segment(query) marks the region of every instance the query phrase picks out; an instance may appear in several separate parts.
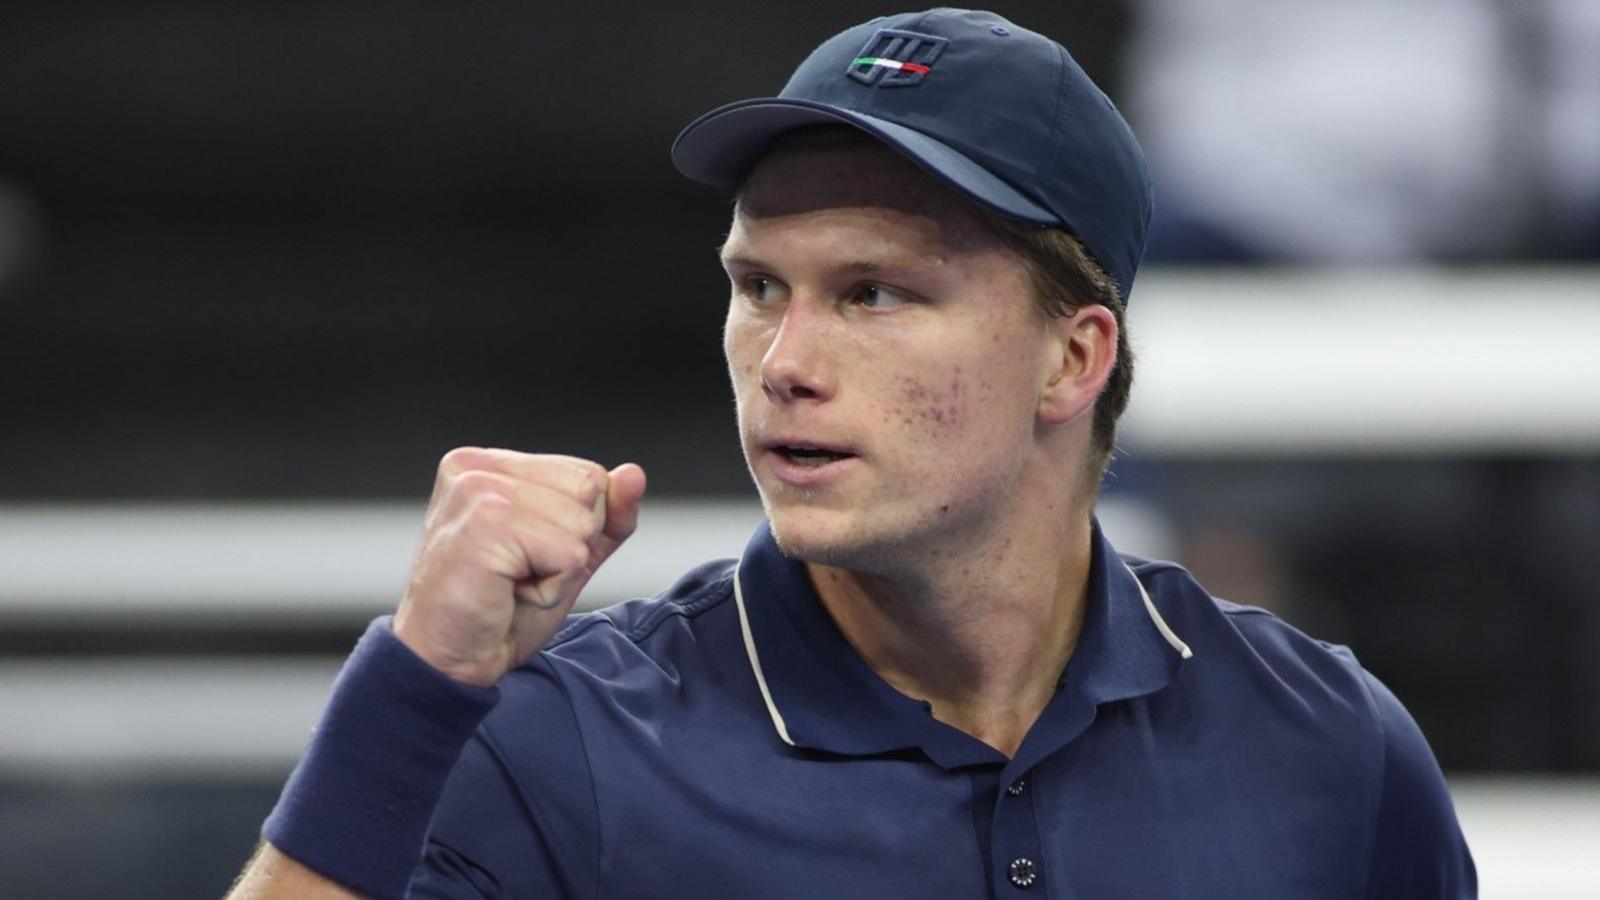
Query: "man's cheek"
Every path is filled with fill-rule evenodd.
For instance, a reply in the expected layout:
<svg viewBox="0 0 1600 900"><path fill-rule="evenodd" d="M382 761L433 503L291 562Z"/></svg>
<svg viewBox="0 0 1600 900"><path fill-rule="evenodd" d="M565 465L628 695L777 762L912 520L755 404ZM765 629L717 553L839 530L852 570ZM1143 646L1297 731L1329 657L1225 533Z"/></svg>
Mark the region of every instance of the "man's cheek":
<svg viewBox="0 0 1600 900"><path fill-rule="evenodd" d="M948 379L931 380L920 378L908 378L902 386L893 414L903 425L940 438L953 437L963 429L968 417L963 401L964 384L958 366Z"/></svg>

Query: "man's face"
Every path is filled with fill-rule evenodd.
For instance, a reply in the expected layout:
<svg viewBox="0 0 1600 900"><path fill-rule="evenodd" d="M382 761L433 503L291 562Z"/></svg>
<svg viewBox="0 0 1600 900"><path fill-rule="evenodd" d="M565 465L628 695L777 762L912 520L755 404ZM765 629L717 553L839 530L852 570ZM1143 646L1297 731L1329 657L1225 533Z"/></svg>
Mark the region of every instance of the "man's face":
<svg viewBox="0 0 1600 900"><path fill-rule="evenodd" d="M1055 366L1045 318L1034 309L1027 271L961 199L903 158L875 145L784 151L763 160L744 183L722 257L733 288L723 341L735 392L743 448L779 544L791 557L864 571L877 571L957 548L1028 500L1013 490L1035 445L1036 410L1041 389Z"/></svg>

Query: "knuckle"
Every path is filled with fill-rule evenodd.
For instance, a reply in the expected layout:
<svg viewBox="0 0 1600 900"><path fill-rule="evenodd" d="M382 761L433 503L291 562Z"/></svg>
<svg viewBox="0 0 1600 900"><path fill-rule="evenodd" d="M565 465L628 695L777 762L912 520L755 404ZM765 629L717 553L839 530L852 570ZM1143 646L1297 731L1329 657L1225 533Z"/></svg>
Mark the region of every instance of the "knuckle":
<svg viewBox="0 0 1600 900"><path fill-rule="evenodd" d="M575 544L568 548L568 565L564 568L568 571L577 571L587 567L590 560L590 552L586 544Z"/></svg>
<svg viewBox="0 0 1600 900"><path fill-rule="evenodd" d="M578 460L573 466L573 497L586 507L591 507L603 493L607 483L607 471L597 463Z"/></svg>
<svg viewBox="0 0 1600 900"><path fill-rule="evenodd" d="M477 493L465 502L463 509L463 518L470 525L496 525L506 520L510 512L510 502L502 495L496 492L485 491Z"/></svg>
<svg viewBox="0 0 1600 900"><path fill-rule="evenodd" d="M585 513L578 516L574 524L569 530L578 540L586 544L600 535L600 523L596 521L594 516Z"/></svg>
<svg viewBox="0 0 1600 900"><path fill-rule="evenodd" d="M484 470L475 469L462 472L454 477L452 490L467 496L472 497L489 494L499 495L500 481L495 474Z"/></svg>
<svg viewBox="0 0 1600 900"><path fill-rule="evenodd" d="M483 452L482 448L471 446L461 446L452 449L441 457L438 467L439 477L448 477L457 472L475 467L480 459Z"/></svg>

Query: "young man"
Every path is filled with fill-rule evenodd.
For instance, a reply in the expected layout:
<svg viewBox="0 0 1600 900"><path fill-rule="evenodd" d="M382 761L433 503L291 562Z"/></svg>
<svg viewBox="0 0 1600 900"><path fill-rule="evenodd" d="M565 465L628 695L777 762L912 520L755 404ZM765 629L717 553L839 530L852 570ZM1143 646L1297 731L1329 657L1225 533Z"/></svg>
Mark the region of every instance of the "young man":
<svg viewBox="0 0 1600 900"><path fill-rule="evenodd" d="M266 841L235 896L620 897L1467 897L1476 893L1473 868L1432 753L1401 705L1344 650L1310 640L1267 614L1213 600L1179 567L1120 557L1093 520L1093 501L1131 375L1121 313L1142 249L1150 192L1141 154L1121 118L1059 45L987 13L939 10L872 21L831 38L801 65L780 97L725 106L692 123L673 148L688 176L737 189L733 223L721 255L732 286L724 342L745 453L768 515L739 560L700 565L661 596L566 620L587 578L633 530L645 482L640 468L469 447L443 459L408 589L393 620L374 623L347 665L316 737L265 828Z"/></svg>

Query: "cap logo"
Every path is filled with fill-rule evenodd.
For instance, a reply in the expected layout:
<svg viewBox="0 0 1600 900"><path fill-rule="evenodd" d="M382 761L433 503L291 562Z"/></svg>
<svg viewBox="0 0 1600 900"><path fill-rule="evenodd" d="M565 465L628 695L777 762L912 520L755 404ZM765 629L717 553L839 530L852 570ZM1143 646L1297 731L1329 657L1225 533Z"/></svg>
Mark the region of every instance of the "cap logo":
<svg viewBox="0 0 1600 900"><path fill-rule="evenodd" d="M846 73L849 77L869 86L882 87L912 86L921 83L948 43L947 38L896 29L880 29L874 34L851 62Z"/></svg>

